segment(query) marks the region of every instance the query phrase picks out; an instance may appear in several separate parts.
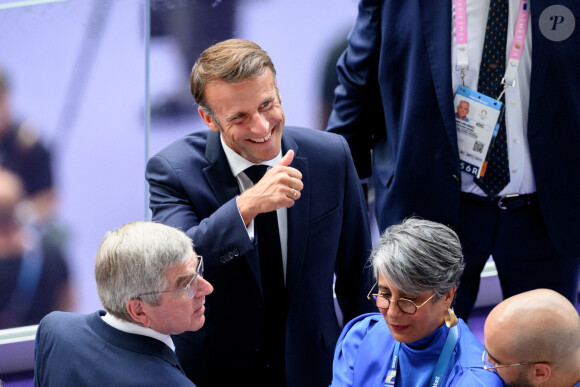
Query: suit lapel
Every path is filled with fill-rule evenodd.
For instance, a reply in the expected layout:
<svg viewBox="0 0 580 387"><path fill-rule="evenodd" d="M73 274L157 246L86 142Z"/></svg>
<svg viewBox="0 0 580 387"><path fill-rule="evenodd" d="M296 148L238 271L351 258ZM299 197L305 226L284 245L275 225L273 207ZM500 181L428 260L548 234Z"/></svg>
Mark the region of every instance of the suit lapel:
<svg viewBox="0 0 580 387"><path fill-rule="evenodd" d="M240 193L238 184L236 179L232 174L231 170L221 143L219 133L215 132L209 132L207 137L206 148L206 158L211 164L204 168L204 173L211 189L221 206Z"/></svg>
<svg viewBox="0 0 580 387"><path fill-rule="evenodd" d="M302 269L306 255L306 242L308 238L309 227L309 210L311 202L311 185L309 171L308 159L300 153L298 144L289 136L285 135L283 139L282 149L284 155L289 148L295 150L295 156L291 166L299 170L302 174L302 181L304 185L300 199L295 202L294 206L288 209L288 223L287 227L288 237L288 250L286 280L286 296L288 301L290 301L291 296L299 281L300 273Z"/></svg>
<svg viewBox="0 0 580 387"><path fill-rule="evenodd" d="M221 206L223 205L240 193L237 179L233 175L229 164L221 143L219 133L215 132L209 132L207 138L205 155L210 164L203 170L209 186ZM252 253L245 254L245 258L252 273L261 291L260 267L257 250Z"/></svg>
<svg viewBox="0 0 580 387"><path fill-rule="evenodd" d="M457 138L455 122L454 118L453 99L454 90L452 90L451 70L451 61L450 57L451 49L451 6L451 1L447 1L419 0L419 5L421 16L421 25L425 40L427 49L427 55L434 85L435 92L444 125L451 143L452 148L458 152Z"/></svg>

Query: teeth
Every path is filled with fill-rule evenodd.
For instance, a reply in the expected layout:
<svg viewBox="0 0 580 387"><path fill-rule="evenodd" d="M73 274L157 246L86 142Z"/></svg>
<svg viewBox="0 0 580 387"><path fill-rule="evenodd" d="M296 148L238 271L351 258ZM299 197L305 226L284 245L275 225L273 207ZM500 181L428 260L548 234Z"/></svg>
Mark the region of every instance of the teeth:
<svg viewBox="0 0 580 387"><path fill-rule="evenodd" d="M266 141L271 138L272 133L270 132L265 138L259 139L251 139L251 141L258 143L262 143Z"/></svg>

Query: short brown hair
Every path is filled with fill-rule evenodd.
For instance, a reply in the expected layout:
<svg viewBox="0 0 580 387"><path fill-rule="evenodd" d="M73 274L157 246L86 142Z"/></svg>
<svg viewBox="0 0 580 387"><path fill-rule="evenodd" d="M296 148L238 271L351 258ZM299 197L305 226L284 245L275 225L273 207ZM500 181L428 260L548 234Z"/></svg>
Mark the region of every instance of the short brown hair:
<svg viewBox="0 0 580 387"><path fill-rule="evenodd" d="M233 83L248 78L262 74L266 67L270 68L273 76L275 85L276 72L272 61L268 54L256 43L242 39L229 39L211 46L204 51L193 66L190 76L190 89L196 103L205 111L211 114L211 109L208 105L205 96L205 91L207 84L211 81L220 79L228 83Z"/></svg>

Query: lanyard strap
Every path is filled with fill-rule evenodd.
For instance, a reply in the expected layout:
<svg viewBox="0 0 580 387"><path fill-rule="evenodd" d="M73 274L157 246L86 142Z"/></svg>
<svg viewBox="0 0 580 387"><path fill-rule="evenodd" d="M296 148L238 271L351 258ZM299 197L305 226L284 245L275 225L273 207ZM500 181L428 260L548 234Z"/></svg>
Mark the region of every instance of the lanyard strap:
<svg viewBox="0 0 580 387"><path fill-rule="evenodd" d="M449 362L453 353L455 347L458 340L458 331L457 326L453 326L455 327L450 328L448 335L441 353L435 367L429 386L433 387L440 386L444 385L443 377L448 368Z"/></svg>
<svg viewBox="0 0 580 387"><path fill-rule="evenodd" d="M443 377L448 367L452 355L458 340L458 330L456 325L450 329L443 348L435 367L429 386L435 387L438 386L442 386ZM391 363L386 376L383 386L386 387L395 385L398 363L399 358L400 342L396 342Z"/></svg>
<svg viewBox="0 0 580 387"><path fill-rule="evenodd" d="M521 56L524 47L530 14L530 10L528 4L528 0L520 0L518 18L510 51L509 61L502 82L503 86L514 86L516 82L517 70ZM456 68L461 71L462 83L463 85L464 70L469 69L468 52L467 17L466 8L466 0L454 0L455 16L455 32L457 61Z"/></svg>
<svg viewBox="0 0 580 387"><path fill-rule="evenodd" d="M395 385L397 368L398 366L398 360L399 356L398 356L400 348L401 343L397 341L394 350L393 355L389 369L383 385L384 387L393 386Z"/></svg>

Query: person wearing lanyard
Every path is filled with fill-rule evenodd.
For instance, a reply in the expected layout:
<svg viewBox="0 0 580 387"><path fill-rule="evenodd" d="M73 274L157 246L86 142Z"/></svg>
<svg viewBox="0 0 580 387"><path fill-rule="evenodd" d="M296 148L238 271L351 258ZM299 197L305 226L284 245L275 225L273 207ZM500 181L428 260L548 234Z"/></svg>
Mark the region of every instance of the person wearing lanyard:
<svg viewBox="0 0 580 387"><path fill-rule="evenodd" d="M360 177L364 179L372 175L377 223L381 231L409 216L415 215L451 226L458 234L462 243L466 264L455 306L456 314L467 321L479 292L480 274L491 254L495 262L504 298L536 288L547 288L557 291L576 304L579 285L580 230L580 173L580 127L580 49L580 2L573 0L549 1L504 0L503 9L509 8L506 22L503 69L497 70L500 87L489 94L480 88L487 25L493 30L497 14L488 10L498 0L416 1L394 2L380 0L360 0L357 22L349 36L349 45L337 64L339 82L327 130L346 136ZM481 170L470 167L460 155L467 150L460 145L464 133L469 138L478 122L491 134L503 111L509 183L498 192L487 194L478 184ZM457 98L471 102L480 95L467 90L486 94L486 103L501 100L504 106L491 109L476 109L476 104L470 103L469 122L457 122L455 115ZM485 141L472 142L472 148L484 154L492 139L491 135Z"/></svg>
<svg viewBox="0 0 580 387"><path fill-rule="evenodd" d="M368 296L376 305L381 312L362 315L349 322L345 327L336 346L333 367L332 387L355 386L503 386L501 379L495 374L484 370L481 363L481 355L484 348L462 320L457 318L451 308L459 279L464 267L462 251L457 234L442 224L417 218L409 218L399 224L391 226L383 233L372 252L370 259L377 283Z"/></svg>

